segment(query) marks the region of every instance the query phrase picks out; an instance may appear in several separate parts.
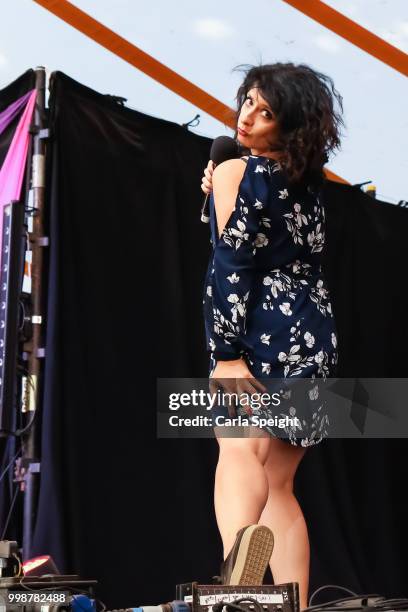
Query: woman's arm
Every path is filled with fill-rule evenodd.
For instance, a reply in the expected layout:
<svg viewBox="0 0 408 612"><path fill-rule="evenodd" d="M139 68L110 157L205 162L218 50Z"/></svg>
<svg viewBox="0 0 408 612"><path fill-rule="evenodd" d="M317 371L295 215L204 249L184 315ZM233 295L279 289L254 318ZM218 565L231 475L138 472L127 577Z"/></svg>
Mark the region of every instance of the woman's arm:
<svg viewBox="0 0 408 612"><path fill-rule="evenodd" d="M225 361L239 359L245 348L245 344L242 341L246 333L246 317L247 305L253 278L254 268L255 243L260 223L259 211L253 205L256 200L240 186L246 169L246 163L241 159L233 159L220 164L213 172L213 191L219 238L215 243L212 278L213 342L212 348L215 359Z"/></svg>
<svg viewBox="0 0 408 612"><path fill-rule="evenodd" d="M241 181L246 169L246 164L243 159L224 162L215 169L207 167L205 176L207 185L202 186L203 191L214 189L214 199L219 239L214 248L213 302L215 350L212 351L217 363L212 376L225 391L231 393L245 393L250 395L256 392L266 392L267 388L254 378L241 354L239 341L244 335L246 314L245 301L249 294L249 288L252 282L254 249L253 242L256 237L259 221L257 210L248 202L246 206L242 196L238 196ZM234 406L228 405L229 416L235 417L236 413ZM243 408L249 414L253 414L250 407ZM232 335L225 339L225 332ZM235 379L230 384L227 379Z"/></svg>

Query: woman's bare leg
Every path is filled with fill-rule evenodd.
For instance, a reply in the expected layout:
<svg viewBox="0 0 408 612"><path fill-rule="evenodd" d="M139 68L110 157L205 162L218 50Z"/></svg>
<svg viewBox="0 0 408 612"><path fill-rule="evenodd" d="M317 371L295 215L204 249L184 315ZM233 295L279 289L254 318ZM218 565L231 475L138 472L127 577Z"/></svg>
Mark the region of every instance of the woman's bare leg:
<svg viewBox="0 0 408 612"><path fill-rule="evenodd" d="M293 493L293 481L298 466L305 453L305 448L292 445L277 438L272 438L270 441L268 457L263 468L268 481L268 495L266 503L258 523L269 527L274 534L275 542L270 565L275 584L279 584L287 582L298 582L300 594L300 609L307 608L309 573L310 549L307 528L302 511Z"/></svg>
<svg viewBox="0 0 408 612"><path fill-rule="evenodd" d="M223 544L225 560L235 541L237 531L246 525L257 524L268 497L268 482L264 468L264 464L268 456L270 437L238 438L218 437L215 431L219 445L219 457L215 477L214 502L216 518Z"/></svg>

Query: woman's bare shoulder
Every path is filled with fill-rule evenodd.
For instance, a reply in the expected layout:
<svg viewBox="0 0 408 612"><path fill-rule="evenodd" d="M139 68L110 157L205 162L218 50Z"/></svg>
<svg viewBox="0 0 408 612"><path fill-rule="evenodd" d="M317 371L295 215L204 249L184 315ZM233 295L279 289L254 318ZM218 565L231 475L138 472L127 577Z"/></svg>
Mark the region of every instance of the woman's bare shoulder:
<svg viewBox="0 0 408 612"><path fill-rule="evenodd" d="M218 235L220 236L235 206L237 196L240 184L243 179L246 167L246 163L241 159L232 159L221 163L216 167L213 173L213 191L218 230Z"/></svg>
<svg viewBox="0 0 408 612"><path fill-rule="evenodd" d="M244 174L246 166L246 160L243 158L236 159L227 160L223 162L216 166L213 173L213 183L221 183L238 184L241 180Z"/></svg>

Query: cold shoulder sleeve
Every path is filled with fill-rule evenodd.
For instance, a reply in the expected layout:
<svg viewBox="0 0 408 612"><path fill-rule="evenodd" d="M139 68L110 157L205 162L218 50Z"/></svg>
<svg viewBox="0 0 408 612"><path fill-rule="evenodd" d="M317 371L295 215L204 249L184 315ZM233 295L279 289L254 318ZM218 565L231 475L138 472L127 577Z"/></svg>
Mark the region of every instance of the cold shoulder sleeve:
<svg viewBox="0 0 408 612"><path fill-rule="evenodd" d="M256 175L258 166L253 158L249 157L239 188L234 208L218 240L215 241L212 271L210 277L212 308L212 331L208 347L216 360L237 360L245 349L247 306L249 301L255 266L255 255L258 248L262 247L267 239L261 230L261 210L263 206L257 195L258 181ZM214 216L214 226L216 228L214 200L209 210ZM258 186L262 187L262 179Z"/></svg>

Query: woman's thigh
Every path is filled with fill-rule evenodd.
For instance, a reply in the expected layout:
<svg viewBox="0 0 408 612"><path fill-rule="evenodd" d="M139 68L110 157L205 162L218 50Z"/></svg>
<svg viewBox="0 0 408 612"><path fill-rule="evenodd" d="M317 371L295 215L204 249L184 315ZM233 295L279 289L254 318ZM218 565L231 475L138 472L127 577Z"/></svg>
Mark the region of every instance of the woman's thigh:
<svg viewBox="0 0 408 612"><path fill-rule="evenodd" d="M257 427L252 426L238 427L241 431L237 435L237 428L230 428L230 432L224 427L214 427L214 432L220 448L220 455L232 451L238 450L256 455L260 462L264 465L267 460L269 454L271 439L270 434ZM239 435L241 437L232 437L235 436Z"/></svg>
<svg viewBox="0 0 408 612"><path fill-rule="evenodd" d="M270 487L283 487L285 486L292 487L295 474L300 463L306 452L306 447L292 445L288 441L284 441L278 438L271 438L268 449L268 453L264 465L265 470Z"/></svg>

